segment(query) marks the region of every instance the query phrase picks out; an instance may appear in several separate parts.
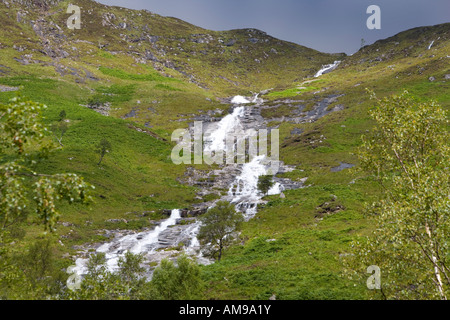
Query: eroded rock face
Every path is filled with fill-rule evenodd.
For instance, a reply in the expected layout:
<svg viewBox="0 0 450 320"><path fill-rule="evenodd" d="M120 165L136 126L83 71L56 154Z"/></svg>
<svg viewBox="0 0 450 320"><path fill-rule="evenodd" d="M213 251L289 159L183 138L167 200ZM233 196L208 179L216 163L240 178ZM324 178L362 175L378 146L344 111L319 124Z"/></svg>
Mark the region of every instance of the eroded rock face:
<svg viewBox="0 0 450 320"><path fill-rule="evenodd" d="M14 4L19 5L24 7L41 9L43 10L47 10L51 7L56 5L63 0L2 0L3 3L8 6L11 4Z"/></svg>
<svg viewBox="0 0 450 320"><path fill-rule="evenodd" d="M111 107L111 103L107 102L103 103L94 104L90 105L90 104L84 106L93 110L105 116L109 116L109 114Z"/></svg>

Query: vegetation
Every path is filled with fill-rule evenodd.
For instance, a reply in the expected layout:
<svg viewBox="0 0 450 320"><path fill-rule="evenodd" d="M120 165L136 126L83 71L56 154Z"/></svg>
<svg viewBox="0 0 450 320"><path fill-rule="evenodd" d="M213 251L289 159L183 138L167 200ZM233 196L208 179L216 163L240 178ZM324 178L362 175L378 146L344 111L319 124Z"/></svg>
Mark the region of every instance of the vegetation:
<svg viewBox="0 0 450 320"><path fill-rule="evenodd" d="M204 284L201 275L201 269L196 263L186 256L179 257L176 265L171 261L167 260L163 260L158 268L154 272L151 283L153 292L153 299L172 300L192 300L199 299L203 297Z"/></svg>
<svg viewBox="0 0 450 320"><path fill-rule="evenodd" d="M146 293L146 282L143 276L144 270L140 265L143 259L141 256L128 253L118 261L118 267L119 271L115 274L108 271L104 254L96 254L91 256L87 265L88 273L81 281L79 288L68 289L65 294L67 298L85 300L132 300L142 299Z"/></svg>
<svg viewBox="0 0 450 320"><path fill-rule="evenodd" d="M97 165L100 165L103 159L106 154L112 152L112 148L110 143L107 139L103 138L96 147L96 152L100 155L100 159Z"/></svg>
<svg viewBox="0 0 450 320"><path fill-rule="evenodd" d="M449 24L413 29L364 47L351 56L327 54L276 39L253 29L214 32L178 20L147 12L104 6L89 0L77 0L83 8L83 28L75 31L65 30L67 1L60 1L46 9L34 7L47 1L31 2L26 15L19 2L0 3L2 26L0 33L0 126L13 127L24 122L6 121L10 109L18 115L24 110L15 104L24 102L27 109L38 107L23 100L10 101L19 89L24 96L48 106L40 111L42 117L23 117L26 124L39 118L38 126L56 129L23 143L1 130L0 179L0 202L1 224L7 226L1 233L0 258L0 299L171 299L198 297L205 299L284 299L360 299L384 297L380 292L367 290L367 264L381 266L383 293L390 298L441 298L432 262L422 259L425 253L417 251L417 243L408 242L408 252L416 252L418 259L407 272L388 275L388 269L375 259L351 266L359 277L342 276L345 258L362 251L354 250L351 245L358 240L362 250L381 238L374 233L379 216L366 216L365 202L383 202L386 217L396 220L403 213L369 171L346 170L330 172L342 162L363 166L364 158L357 157L362 135L366 135L365 147L370 140L368 132L378 122L368 114L373 103L365 93L365 87L374 90L381 99L407 90L418 100L413 103L418 110L432 98L446 111L450 106L448 74ZM247 95L275 88L259 96L267 102L260 115L280 131L280 159L294 169L276 176L304 182L305 188L285 191L285 198L266 196L255 218L240 225L239 240L223 248L220 262L200 267L189 261L192 278L200 277L203 285L192 291L187 290L194 284L177 286L186 280L179 271L180 262L164 262L161 279L173 278L172 271L179 278L166 287L144 281L138 257L127 256L123 277L111 276L111 282L97 282L107 271L99 260L95 264L98 270L85 278L84 289L74 293L67 288L67 269L78 255L78 248L109 240L104 230L119 229L141 231L154 226L154 221L164 219L163 210L189 207L197 203L216 199L228 190L214 190L214 194L199 197L197 186L183 183L188 166L173 166L170 156L173 146L169 139L174 129L187 128L197 116L226 114L231 106L220 102L236 94ZM37 215L40 207L33 197L44 192L34 184L48 177L68 178L67 171L97 188L89 191L94 200L88 208L80 202L54 198L58 214L49 212L53 233L42 234L42 223L48 214ZM434 206L443 199L430 200L430 193L440 195L447 190L445 184L440 191L432 182L429 189L396 185L396 181L408 181L399 169L382 167L383 184L412 196L418 192L427 196L414 199L402 198L401 203L423 209L423 200ZM342 107L313 122L294 122L279 120L314 110L314 106L332 96L340 97L326 108ZM115 149L97 166L100 157L95 148L104 137ZM321 66L342 59L338 69L317 79L312 78ZM31 22L39 22L51 46L44 48ZM428 279L417 278L412 272L421 268ZM437 181L444 183L448 173L440 166L441 175ZM445 273L441 272L444 294L448 296ZM438 148L428 163L430 167L442 150ZM434 172L425 168L420 177L432 176ZM204 164L195 168L206 172L212 169ZM25 210L18 210L19 202L27 205ZM437 242L443 250L442 238L434 237ZM443 122L439 135L448 129ZM447 263L441 255L438 266ZM381 207L376 207L370 212L379 213ZM386 253L395 251L386 244ZM109 116L98 113L102 107ZM68 126L57 128L62 120ZM13 172L20 165L20 176ZM126 20L127 28L118 26Z"/></svg>
<svg viewBox="0 0 450 320"><path fill-rule="evenodd" d="M50 152L55 148L46 139L47 128L41 123L41 111L45 106L16 96L8 105L0 105L0 146L3 157L0 167L0 184L1 188L0 209L0 240L4 231L25 218L28 212L33 212L40 218L46 229L54 230L60 215L55 203L59 200L65 200L71 203L75 201L87 202L91 199L88 193L91 186L80 177L74 174L55 174L51 175L36 172L37 163L50 156ZM30 196L34 203L30 204Z"/></svg>
<svg viewBox="0 0 450 320"><path fill-rule="evenodd" d="M272 175L263 175L258 178L257 189L265 195L267 195L269 190L271 189L274 184Z"/></svg>
<svg viewBox="0 0 450 320"><path fill-rule="evenodd" d="M361 168L368 172L379 183L384 195L382 200L373 204L369 211L376 222L374 235L356 244L357 252L355 259L359 265L377 265L381 270L383 278L381 293L385 298L394 299L440 299L447 300L450 288L448 236L450 232L449 216L450 194L449 172L450 162L449 135L445 128L448 123L445 111L434 101L416 104L405 92L401 95L377 100L377 106L370 113L376 124L372 134L365 137L360 153ZM377 99L373 92L372 98Z"/></svg>
<svg viewBox="0 0 450 320"><path fill-rule="evenodd" d="M202 295L203 285L200 267L188 257L183 255L178 258L176 265L171 261L164 259L161 264L154 270L152 280L148 281L145 276L145 272L141 265L144 257L127 252L118 262L118 272L114 273L110 272L107 268L104 254L96 254L91 256L87 265L88 273L81 281L80 288L66 292L67 298L85 300L188 300L199 299Z"/></svg>
<svg viewBox="0 0 450 320"><path fill-rule="evenodd" d="M236 211L234 205L224 201L218 201L214 207L208 210L208 212L200 218L201 223L201 227L198 234L198 238L208 255L215 258L219 261L221 260L224 249L232 243L243 221L242 213Z"/></svg>

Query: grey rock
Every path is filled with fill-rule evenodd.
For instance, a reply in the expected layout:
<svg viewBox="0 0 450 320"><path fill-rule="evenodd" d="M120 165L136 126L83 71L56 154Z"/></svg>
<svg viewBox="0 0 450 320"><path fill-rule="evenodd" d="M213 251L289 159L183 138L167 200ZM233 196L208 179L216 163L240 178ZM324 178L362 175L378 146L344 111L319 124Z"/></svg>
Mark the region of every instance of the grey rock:
<svg viewBox="0 0 450 320"><path fill-rule="evenodd" d="M109 116L110 106L111 108L111 103L107 102L103 104L87 105L81 105L91 109L105 116Z"/></svg>
<svg viewBox="0 0 450 320"><path fill-rule="evenodd" d="M147 50L146 49L145 55L145 59L150 60L156 62L158 62L159 61L155 55L151 52Z"/></svg>
<svg viewBox="0 0 450 320"><path fill-rule="evenodd" d="M12 87L1 85L0 86L0 92L6 92L15 91L19 90L19 87Z"/></svg>
<svg viewBox="0 0 450 320"><path fill-rule="evenodd" d="M228 41L225 45L229 47L232 46L236 43L236 40L232 39L233 40Z"/></svg>
<svg viewBox="0 0 450 320"><path fill-rule="evenodd" d="M137 113L136 110L132 109L134 110L132 110L128 113L123 116L124 119L135 117L136 117Z"/></svg>
<svg viewBox="0 0 450 320"><path fill-rule="evenodd" d="M293 135L300 135L305 131L302 129L296 128L294 129L290 132L292 136Z"/></svg>
<svg viewBox="0 0 450 320"><path fill-rule="evenodd" d="M356 165L341 162L339 166L337 167L331 168L332 173L333 172L337 172L354 167Z"/></svg>

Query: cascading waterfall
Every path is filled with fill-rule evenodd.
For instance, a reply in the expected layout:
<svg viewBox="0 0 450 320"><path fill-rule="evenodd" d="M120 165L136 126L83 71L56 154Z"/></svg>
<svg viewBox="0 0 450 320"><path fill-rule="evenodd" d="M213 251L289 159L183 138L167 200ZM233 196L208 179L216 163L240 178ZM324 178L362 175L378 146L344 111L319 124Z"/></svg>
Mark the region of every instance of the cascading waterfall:
<svg viewBox="0 0 450 320"><path fill-rule="evenodd" d="M239 95L232 98L231 103L236 104L245 104L250 103L250 101L244 97Z"/></svg>
<svg viewBox="0 0 450 320"><path fill-rule="evenodd" d="M257 187L259 177L268 174L268 165L264 164L265 156L261 155L256 157L250 162L243 165L242 168L241 173L230 188L228 194L232 199L231 203L234 203L238 209L244 212L246 220L253 218L256 213L256 208L263 195L259 191ZM269 190L268 194L272 195L281 193L282 186L278 183L275 183L273 187Z"/></svg>
<svg viewBox="0 0 450 320"><path fill-rule="evenodd" d="M316 78L324 74L332 71L337 68L337 66L342 62L340 61L336 61L332 64L330 64L323 66L323 68L318 71L315 76Z"/></svg>
<svg viewBox="0 0 450 320"><path fill-rule="evenodd" d="M218 123L218 127L212 132L208 135L210 136L205 139L205 146L204 150L211 152L211 151L224 150L226 149L225 140L228 132L232 132L240 127L239 117L243 115L244 111L244 107L238 107L233 110L233 113L226 116Z"/></svg>
<svg viewBox="0 0 450 320"><path fill-rule="evenodd" d="M104 244L97 249L96 252L101 253L105 253L105 256L108 270L112 272L118 270L118 264L119 260L126 252L130 252L134 254L149 253L155 252L158 247L159 235L169 227L176 224L177 220L181 218L180 210L176 209L171 211L171 216L150 232L144 232L125 236L116 241ZM77 268L76 270L78 274L86 274L86 259L77 259L76 264Z"/></svg>
<svg viewBox="0 0 450 320"><path fill-rule="evenodd" d="M180 210L173 210L170 217L162 222L159 226L155 227L152 231L129 235L123 237L117 240L104 244L97 249L97 252L104 253L107 261L107 267L112 272L118 270L118 264L120 257L124 256L127 251L136 254L153 254L161 247L159 243L161 234L170 227L176 225L177 221L181 218ZM262 175L268 174L269 165L265 161L265 156L261 155L253 158L250 162L240 165L241 169L240 175L236 177L229 190L226 199L235 205L237 210L243 212L246 220L251 219L256 213L257 205L263 196L257 188L258 178ZM209 151L226 150L226 145L225 141L228 134L237 130L241 130L242 134L242 139L245 139L247 134L239 118L244 115L245 108L241 106L237 106L232 113L226 116L215 126L213 131L206 137L204 150ZM182 230L180 239L184 237L189 239L189 244L185 247L185 251L191 255L195 255L206 263L201 254L198 250L200 246L197 235L201 226L199 220L189 225ZM87 259L78 259L76 262L77 268L74 270L81 275L87 273L86 265ZM269 195L279 194L283 191L283 186L277 183L269 190ZM236 96L232 101L236 104L248 103L251 102L240 96ZM253 100L259 99L257 94Z"/></svg>

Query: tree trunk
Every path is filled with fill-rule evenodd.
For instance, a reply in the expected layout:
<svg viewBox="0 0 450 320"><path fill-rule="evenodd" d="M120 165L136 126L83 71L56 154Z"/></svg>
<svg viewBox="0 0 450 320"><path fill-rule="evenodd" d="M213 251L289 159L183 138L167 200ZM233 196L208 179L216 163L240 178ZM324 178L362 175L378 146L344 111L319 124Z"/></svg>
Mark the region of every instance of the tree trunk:
<svg viewBox="0 0 450 320"><path fill-rule="evenodd" d="M222 239L221 241L220 239L219 244L219 250L218 261L222 260L221 259L223 247Z"/></svg>
<svg viewBox="0 0 450 320"><path fill-rule="evenodd" d="M104 156L103 154L102 154L98 163L98 167L100 165Z"/></svg>
<svg viewBox="0 0 450 320"><path fill-rule="evenodd" d="M437 264L438 262L436 257L432 250L431 252L431 256L433 264L434 269L434 273L436 280L436 284L442 300L447 300L443 287L443 285L440 272ZM434 244L433 244L431 232L429 228L428 223L426 223L425 226L426 232L430 239L430 244L433 251L434 248Z"/></svg>

